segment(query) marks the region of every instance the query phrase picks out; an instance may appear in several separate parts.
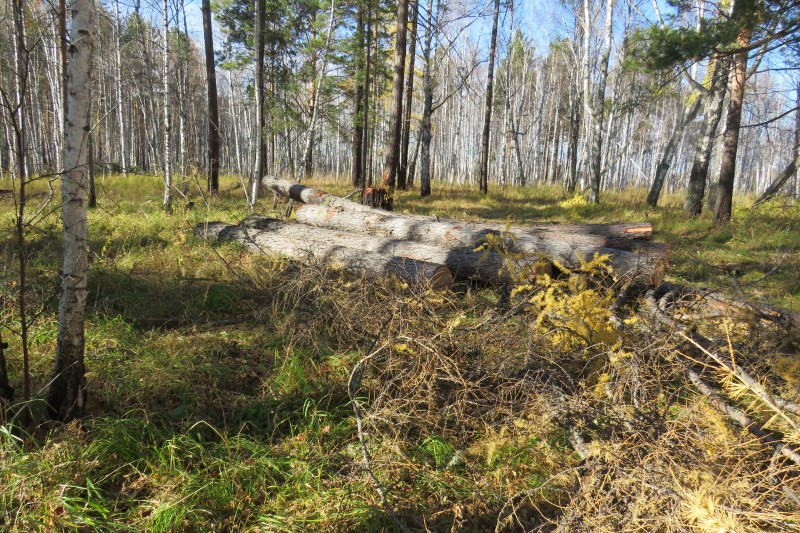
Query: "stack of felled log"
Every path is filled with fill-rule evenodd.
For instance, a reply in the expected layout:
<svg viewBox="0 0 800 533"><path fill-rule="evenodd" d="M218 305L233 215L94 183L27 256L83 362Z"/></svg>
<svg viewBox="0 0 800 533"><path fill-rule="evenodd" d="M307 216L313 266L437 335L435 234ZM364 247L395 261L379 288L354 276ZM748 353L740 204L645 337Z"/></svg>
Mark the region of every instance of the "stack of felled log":
<svg viewBox="0 0 800 533"><path fill-rule="evenodd" d="M578 267L596 254L609 255L615 278L646 285L657 285L662 279L669 249L665 244L651 241L653 229L649 223L621 224L586 224L512 225L455 221L379 210L286 180L265 177L262 181L264 189L295 202L296 223L263 217L251 217L238 226L215 222L199 225L196 232L207 239L239 242L256 251L281 255L297 260L332 262L347 270L371 276L394 275L406 282L441 287L451 284L454 278L501 284L509 279L502 254L487 248L487 241L500 243L517 257L536 266L529 271L539 273Z"/></svg>

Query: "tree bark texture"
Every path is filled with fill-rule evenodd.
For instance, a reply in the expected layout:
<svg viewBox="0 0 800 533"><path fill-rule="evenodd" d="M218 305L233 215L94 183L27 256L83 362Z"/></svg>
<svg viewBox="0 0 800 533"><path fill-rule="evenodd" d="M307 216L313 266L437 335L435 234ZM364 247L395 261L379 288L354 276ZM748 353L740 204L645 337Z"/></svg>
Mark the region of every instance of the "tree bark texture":
<svg viewBox="0 0 800 533"><path fill-rule="evenodd" d="M240 242L252 251L283 256L303 263L323 262L356 274L371 277L394 276L407 283L439 288L449 287L452 283L452 274L445 266L402 256L393 251L393 243L340 232L312 228L303 225L289 223L273 219L261 219L257 224L259 229L236 226L215 222L198 225L194 232L199 236L211 240ZM367 245L378 251L364 250Z"/></svg>
<svg viewBox="0 0 800 533"><path fill-rule="evenodd" d="M249 196L250 204L255 205L259 195L260 179L265 175L266 144L264 140L265 118L264 48L265 44L264 30L265 14L265 0L255 0L255 53L256 57L255 68L255 91L256 95L255 110L256 144L256 159L254 167L254 174L251 178Z"/></svg>
<svg viewBox="0 0 800 533"><path fill-rule="evenodd" d="M408 240L456 250L473 250L484 246L491 237L495 237L512 250L523 253L529 262L544 259L557 262L568 268L580 267L582 260L589 260L596 254L608 254L614 271L620 278L633 279L647 283L660 281L663 276L668 249L664 247L655 247L646 253L638 253L605 247L607 240L600 236L582 235L562 235L556 232L505 232L489 225L473 224L456 221L439 221L429 218L385 214L375 210L347 210L347 204L340 204L325 206L302 206L297 209L297 220L306 224L362 234L374 235L395 240Z"/></svg>
<svg viewBox="0 0 800 533"><path fill-rule="evenodd" d="M684 209L685 214L698 217L701 213L708 179L708 174L715 136L722 114L730 65L728 59L718 58L714 62L714 69L708 94L704 98L704 117L695 146L695 153L690 172Z"/></svg>
<svg viewBox="0 0 800 533"><path fill-rule="evenodd" d="M730 81L730 98L727 111L719 177L717 183L717 192L714 210L714 221L716 225L723 225L728 223L731 219L733 191L743 102L745 86L745 78L748 55L747 49L734 55ZM746 47L750 43L751 33L749 27L741 30L736 43L741 47Z"/></svg>
<svg viewBox="0 0 800 533"><path fill-rule="evenodd" d="M408 46L406 79L404 91L405 102L403 109L403 119L400 158L397 177L397 184L398 188L405 190L411 180L408 176L409 158L410 131L411 125L411 112L413 97L413 91L415 72L416 48L417 32L418 22L419 0L413 0L411 7L412 11L411 16L411 26Z"/></svg>
<svg viewBox="0 0 800 533"><path fill-rule="evenodd" d="M602 54L599 60L599 79L592 106L591 140L590 144L591 148L590 165L590 182L589 201L595 203L600 201L602 149L605 108L605 94L612 41L612 32L613 10L614 0L606 0L605 26L604 33L604 46Z"/></svg>
<svg viewBox="0 0 800 533"><path fill-rule="evenodd" d="M392 94L390 108L389 129L386 158L383 170L382 185L391 195L396 185L397 170L399 161L403 100L403 90L406 50L406 41L409 0L397 0L397 28L395 42L393 75L392 84Z"/></svg>
<svg viewBox="0 0 800 533"><path fill-rule="evenodd" d="M202 0L202 11L204 32L205 64L207 83L208 134L208 180L207 187L209 192L217 192L219 188L220 142L218 101L215 63L210 0Z"/></svg>
<svg viewBox="0 0 800 533"><path fill-rule="evenodd" d="M493 23L489 50L488 67L488 73L485 103L483 128L481 140L481 156L479 176L479 185L481 193L488 194L488 172L489 152L490 130L492 111L493 93L494 67L497 44L498 24L500 5L500 0L494 0Z"/></svg>
<svg viewBox="0 0 800 533"><path fill-rule="evenodd" d="M85 406L84 323L87 296L88 250L87 206L88 174L89 102L91 79L91 59L96 31L94 25L93 0L74 0L72 6L71 43L69 49L69 98L65 137L64 173L62 180L62 204L64 253L62 267L62 282L58 324L58 338L55 362L55 373L48 396L49 414L55 419L68 420L82 415Z"/></svg>
<svg viewBox="0 0 800 533"><path fill-rule="evenodd" d="M162 204L164 210L169 214L172 210L172 169L171 146L171 107L169 83L169 56L170 52L169 41L168 8L169 7L168 0L163 0L162 4L163 40L163 70L162 74L163 92L163 158L164 188Z"/></svg>
<svg viewBox="0 0 800 533"><path fill-rule="evenodd" d="M340 217L328 217L332 209L319 206L298 206L297 211L299 224L291 224L260 216L253 216L244 220L241 226L269 231L274 234L291 236L303 230L313 233L315 238L329 238L333 241L347 238L347 246L367 252L398 256L428 263L445 265L455 278L489 282L507 282L510 278L504 270L504 260L501 254L493 252L475 251L473 246L441 246L433 242L429 243L401 238L394 238L391 231L384 231L369 224L370 212L348 213L334 209L345 215ZM378 220L382 216L380 211L372 210Z"/></svg>

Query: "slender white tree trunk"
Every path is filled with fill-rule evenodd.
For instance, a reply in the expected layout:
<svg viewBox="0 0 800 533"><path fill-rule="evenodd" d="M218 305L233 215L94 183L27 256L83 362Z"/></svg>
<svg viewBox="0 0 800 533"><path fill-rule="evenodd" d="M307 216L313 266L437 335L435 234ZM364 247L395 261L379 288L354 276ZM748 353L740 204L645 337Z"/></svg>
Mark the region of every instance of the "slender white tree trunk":
<svg viewBox="0 0 800 533"><path fill-rule="evenodd" d="M119 0L115 0L115 7L114 29L115 37L115 88L117 103L117 109L118 131L120 147L120 165L125 178L128 174L128 166L126 148L125 123L124 118L124 110L122 94L121 67L122 62L121 57L121 28L119 6Z"/></svg>
<svg viewBox="0 0 800 533"><path fill-rule="evenodd" d="M162 4L163 36L163 71L162 75L163 81L163 108L164 120L163 129L164 189L162 205L165 211L169 213L172 209L172 173L171 150L171 107L169 89L169 37L168 14L168 0L163 0Z"/></svg>
<svg viewBox="0 0 800 533"><path fill-rule="evenodd" d="M68 73L68 96L65 135L64 172L62 180L62 202L64 252L62 267L62 281L58 325L58 338L54 377L52 381L48 399L50 416L60 420L66 420L82 415L85 400L84 335L84 320L87 295L88 251L87 209L88 175L88 154L91 70L91 59L95 37L93 0L73 0L71 7L72 18Z"/></svg>

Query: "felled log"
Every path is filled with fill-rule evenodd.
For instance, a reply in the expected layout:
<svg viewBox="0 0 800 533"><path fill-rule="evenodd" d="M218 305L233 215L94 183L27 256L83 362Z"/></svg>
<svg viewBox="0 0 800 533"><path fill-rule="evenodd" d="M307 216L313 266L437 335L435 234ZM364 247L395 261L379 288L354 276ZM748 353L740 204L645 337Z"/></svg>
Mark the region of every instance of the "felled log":
<svg viewBox="0 0 800 533"><path fill-rule="evenodd" d="M340 241L349 247L372 253L392 255L446 266L455 278L476 280L486 282L505 282L509 278L503 269L504 259L499 253L476 251L469 247L449 248L400 239L382 238L344 230L329 229L292 223L261 216L251 216L244 220L241 225L248 228L260 230L265 234L291 238L306 239L310 235L316 240L324 240L328 242ZM315 206L297 206L303 209Z"/></svg>
<svg viewBox="0 0 800 533"><path fill-rule="evenodd" d="M371 277L381 277L394 276L404 282L435 288L442 288L450 286L454 279L449 269L443 265L398 255L387 249L381 252L359 249L353 240L360 241L359 236L352 236L344 233L328 232L321 233L313 228L275 221L272 230L268 231L231 225L219 222L209 222L198 225L195 229L195 235L213 241L233 241L241 243L252 251L284 256L300 262L319 261L337 266L354 273Z"/></svg>
<svg viewBox="0 0 800 533"><path fill-rule="evenodd" d="M279 179L269 176L264 176L261 182L263 189L272 191L276 195L304 204L332 206L339 205L351 210L358 210L369 211L373 210L371 207L315 189L300 184L292 181Z"/></svg>
<svg viewBox="0 0 800 533"><path fill-rule="evenodd" d="M484 245L491 237L500 238L504 235L497 230L476 225L406 217L373 210L350 210L345 206L335 204L331 206L309 205L298 206L296 214L298 221L310 225L361 234L365 234L398 240L410 240L454 250L473 250ZM516 234L508 243L514 251L523 253L529 258L545 258L551 261L556 261L568 268L579 267L582 260L591 259L595 253L609 255L612 268L619 277L649 284L657 284L662 280L666 261L666 248L662 248L649 255L604 247L604 239L590 236L580 238L562 239L552 232L536 235Z"/></svg>
<svg viewBox="0 0 800 533"><path fill-rule="evenodd" d="M636 223L602 224L556 224L514 225L508 229L515 234L528 233L535 235L556 233L565 236L594 236L605 237L604 246L625 249L625 240L648 240L652 238L652 225L646 221ZM287 180L267 176L262 179L263 187L282 197L288 198L300 203L312 205L336 206L352 211L374 211L371 207ZM481 229L499 232L507 230L505 224L497 223L471 222L467 224L474 229ZM422 215L400 214L395 212L394 215L425 222L436 221L463 224L463 222ZM368 191L379 191L382 189L368 189Z"/></svg>

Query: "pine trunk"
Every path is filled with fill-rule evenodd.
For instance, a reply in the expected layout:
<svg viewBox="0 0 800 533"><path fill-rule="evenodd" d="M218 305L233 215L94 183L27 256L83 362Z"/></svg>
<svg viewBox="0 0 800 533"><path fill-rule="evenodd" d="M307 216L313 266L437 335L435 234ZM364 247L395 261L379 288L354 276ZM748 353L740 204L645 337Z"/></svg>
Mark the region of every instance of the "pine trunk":
<svg viewBox="0 0 800 533"><path fill-rule="evenodd" d="M741 119L745 85L745 77L748 54L747 50L734 54L734 60L730 81L730 98L727 112L720 169L716 197L714 219L715 225L724 225L730 221L732 210L732 202ZM745 27L739 34L737 42L740 47L745 47L750 43L751 31Z"/></svg>
<svg viewBox="0 0 800 533"><path fill-rule="evenodd" d="M401 128L402 122L404 72L405 68L406 44L407 27L409 0L398 0L397 9L397 26L395 44L391 102L390 107L389 129L387 143L386 157L383 170L382 185L389 193L390 199L396 184L397 169L399 161Z"/></svg>
<svg viewBox="0 0 800 533"><path fill-rule="evenodd" d="M219 188L220 141L219 122L218 101L212 26L210 0L202 0L202 10L204 34L205 64L207 83L208 134L208 178L207 187L209 192L216 193Z"/></svg>

